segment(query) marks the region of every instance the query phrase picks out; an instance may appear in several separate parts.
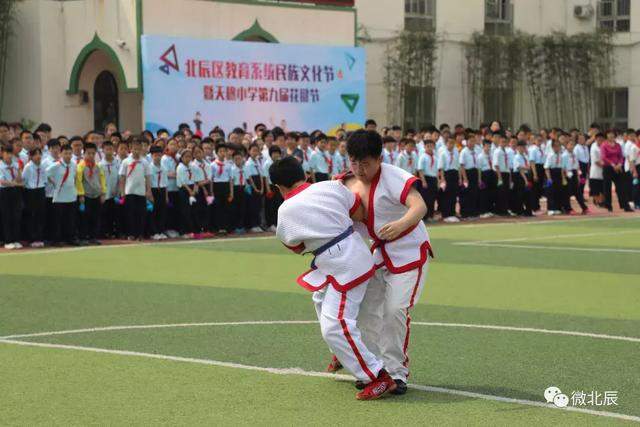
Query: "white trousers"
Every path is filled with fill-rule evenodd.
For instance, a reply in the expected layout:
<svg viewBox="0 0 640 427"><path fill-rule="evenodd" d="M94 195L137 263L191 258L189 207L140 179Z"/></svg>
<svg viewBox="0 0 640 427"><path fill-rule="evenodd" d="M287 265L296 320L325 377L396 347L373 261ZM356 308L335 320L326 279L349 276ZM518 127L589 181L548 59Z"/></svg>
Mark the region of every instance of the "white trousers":
<svg viewBox="0 0 640 427"><path fill-rule="evenodd" d="M369 283L358 320L358 325L362 333L364 344L377 356L382 359L385 367L392 378L406 381L409 374L409 362L408 349L410 337L410 326L411 318L408 312L419 299L423 290L428 270L428 261L423 266L401 274L392 274L384 266L379 269Z"/></svg>
<svg viewBox="0 0 640 427"><path fill-rule="evenodd" d="M321 290L313 293L313 300L319 320L323 338L332 352L346 369L352 373L357 379L367 383L374 380L383 366L382 362L364 345L356 320L367 288L367 281L345 292L338 291L330 284Z"/></svg>

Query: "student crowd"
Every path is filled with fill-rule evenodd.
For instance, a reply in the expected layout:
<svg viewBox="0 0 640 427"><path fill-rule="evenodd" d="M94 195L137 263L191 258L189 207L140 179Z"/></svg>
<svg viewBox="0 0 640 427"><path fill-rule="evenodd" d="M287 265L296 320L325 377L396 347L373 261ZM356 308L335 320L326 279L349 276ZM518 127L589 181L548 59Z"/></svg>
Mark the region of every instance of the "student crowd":
<svg viewBox="0 0 640 427"><path fill-rule="evenodd" d="M126 238L130 240L209 237L216 234L274 231L282 198L269 179L269 166L282 156L294 156L300 161L311 182L326 180L349 171L350 163L346 151L347 132L341 129L332 137L320 132L288 132L278 127L268 130L264 124L256 125L252 134L238 127L228 135L217 126L206 137L183 123L174 134L164 129L139 135L118 131L114 124L71 138L63 136L52 137L52 128L43 122L33 133L16 124L0 123L0 240L6 249L18 249L27 241L31 246L100 244L99 239ZM548 215L575 214L570 198L574 196L582 214L590 213L583 195L586 184L595 205L612 211L611 188L614 183L620 208L629 211L640 207L640 132L629 129L622 132L593 124L586 134L578 130L542 129L534 134L525 124L513 133L497 121L476 130L457 125L452 129L446 124L402 131L399 126L379 129L384 141L383 162L393 164L419 177L419 188L429 208L425 220L434 222L436 210L446 222L498 215L531 216L540 209L541 198L546 198ZM375 121L367 120L365 128L378 131Z"/></svg>

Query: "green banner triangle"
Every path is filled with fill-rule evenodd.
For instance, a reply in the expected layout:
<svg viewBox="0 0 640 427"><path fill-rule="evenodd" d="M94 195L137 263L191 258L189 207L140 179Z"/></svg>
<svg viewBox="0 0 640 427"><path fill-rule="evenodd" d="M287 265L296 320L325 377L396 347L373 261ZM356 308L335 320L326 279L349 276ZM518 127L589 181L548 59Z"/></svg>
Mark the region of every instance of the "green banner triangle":
<svg viewBox="0 0 640 427"><path fill-rule="evenodd" d="M359 101L360 95L358 94L341 94L341 98L343 102L350 112L353 113Z"/></svg>

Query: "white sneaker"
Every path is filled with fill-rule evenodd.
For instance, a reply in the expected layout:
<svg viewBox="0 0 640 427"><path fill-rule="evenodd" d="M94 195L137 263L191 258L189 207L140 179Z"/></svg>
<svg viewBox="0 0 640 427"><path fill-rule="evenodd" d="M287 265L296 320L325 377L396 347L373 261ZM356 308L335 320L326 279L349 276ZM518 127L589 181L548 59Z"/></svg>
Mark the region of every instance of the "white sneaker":
<svg viewBox="0 0 640 427"><path fill-rule="evenodd" d="M459 218L458 218L454 216L449 216L451 217L446 217L444 220L444 222L451 223L456 223L460 222Z"/></svg>
<svg viewBox="0 0 640 427"><path fill-rule="evenodd" d="M186 240L195 238L193 233L186 233L188 234L183 234L181 237L181 238Z"/></svg>
<svg viewBox="0 0 640 427"><path fill-rule="evenodd" d="M21 243L17 242L14 243L14 248L17 249L22 249L23 247Z"/></svg>
<svg viewBox="0 0 640 427"><path fill-rule="evenodd" d="M277 231L276 226L273 225L269 227L267 231L275 233Z"/></svg>
<svg viewBox="0 0 640 427"><path fill-rule="evenodd" d="M166 235L170 238L176 238L180 236L179 233L174 230L168 230L166 233Z"/></svg>
<svg viewBox="0 0 640 427"><path fill-rule="evenodd" d="M263 229L257 226L252 228L249 231L252 233L260 233L264 231Z"/></svg>
<svg viewBox="0 0 640 427"><path fill-rule="evenodd" d="M481 214L480 217L482 219L490 218L491 216L491 214L489 213L483 213L485 214Z"/></svg>
<svg viewBox="0 0 640 427"><path fill-rule="evenodd" d="M160 240L166 240L168 238L166 234L162 233L159 233L158 235Z"/></svg>
<svg viewBox="0 0 640 427"><path fill-rule="evenodd" d="M4 245L4 248L8 250L11 250L16 249L15 245L12 243L8 243Z"/></svg>
<svg viewBox="0 0 640 427"><path fill-rule="evenodd" d="M155 235L151 236L151 239L156 241L161 240L160 235L158 234L153 234Z"/></svg>

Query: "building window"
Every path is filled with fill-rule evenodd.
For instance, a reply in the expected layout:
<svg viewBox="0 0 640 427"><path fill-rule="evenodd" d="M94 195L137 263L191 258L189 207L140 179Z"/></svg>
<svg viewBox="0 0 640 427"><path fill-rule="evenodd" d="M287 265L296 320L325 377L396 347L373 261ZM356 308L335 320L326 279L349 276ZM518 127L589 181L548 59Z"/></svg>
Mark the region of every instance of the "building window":
<svg viewBox="0 0 640 427"><path fill-rule="evenodd" d="M492 35L502 35L511 34L513 27L513 6L510 0L485 0L485 33Z"/></svg>
<svg viewBox="0 0 640 427"><path fill-rule="evenodd" d="M435 89L432 87L423 87L406 85L404 92L404 118L403 129L413 128L416 129L430 125L435 122Z"/></svg>
<svg viewBox="0 0 640 427"><path fill-rule="evenodd" d="M405 0L405 29L411 31L435 31L435 0Z"/></svg>
<svg viewBox="0 0 640 427"><path fill-rule="evenodd" d="M604 128L611 128L626 129L628 126L628 111L629 105L628 88L615 88L611 89L602 89L598 91L598 103L597 107L598 115L598 123Z"/></svg>
<svg viewBox="0 0 640 427"><path fill-rule="evenodd" d="M598 20L600 28L616 32L630 32L630 14L631 0L601 0L598 4Z"/></svg>
<svg viewBox="0 0 640 427"><path fill-rule="evenodd" d="M483 98L483 121L489 123L495 120L500 121L505 126L513 126L514 106L514 90L510 88L502 89L492 88L484 89Z"/></svg>
<svg viewBox="0 0 640 427"><path fill-rule="evenodd" d="M104 129L108 123L113 123L118 127L119 111L119 94L116 80L111 72L107 71L102 71L97 77L94 86L94 129Z"/></svg>

